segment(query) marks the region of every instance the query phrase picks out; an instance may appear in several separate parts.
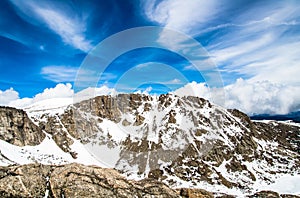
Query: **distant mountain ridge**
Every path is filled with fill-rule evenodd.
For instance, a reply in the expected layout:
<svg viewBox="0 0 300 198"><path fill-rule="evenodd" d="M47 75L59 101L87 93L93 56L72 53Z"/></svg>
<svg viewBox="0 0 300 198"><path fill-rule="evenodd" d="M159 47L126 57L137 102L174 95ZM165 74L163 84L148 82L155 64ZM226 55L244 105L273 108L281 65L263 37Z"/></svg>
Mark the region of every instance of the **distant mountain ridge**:
<svg viewBox="0 0 300 198"><path fill-rule="evenodd" d="M250 116L251 119L256 120L271 120L282 121L286 121L290 120L295 122L300 123L300 111L295 111L297 112L292 112L288 114L279 114L275 115L265 114L261 114Z"/></svg>

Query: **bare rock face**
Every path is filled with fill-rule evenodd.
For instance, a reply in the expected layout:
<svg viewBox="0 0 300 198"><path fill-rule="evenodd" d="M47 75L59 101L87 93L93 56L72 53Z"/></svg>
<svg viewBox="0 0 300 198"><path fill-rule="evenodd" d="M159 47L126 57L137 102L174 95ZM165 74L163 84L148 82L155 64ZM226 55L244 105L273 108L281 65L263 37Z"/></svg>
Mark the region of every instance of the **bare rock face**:
<svg viewBox="0 0 300 198"><path fill-rule="evenodd" d="M182 188L177 190L179 194L183 197L190 198L214 198L214 195L210 192L200 189L194 189Z"/></svg>
<svg viewBox="0 0 300 198"><path fill-rule="evenodd" d="M132 123L130 122L125 119L122 121L122 125L124 126L128 126Z"/></svg>
<svg viewBox="0 0 300 198"><path fill-rule="evenodd" d="M74 163L62 166L48 166L36 164L32 164L20 166L0 167L0 197L43 197L46 195L50 197L95 197L104 198L109 197L113 198L124 197L144 197L171 198L180 197L176 192L160 182L153 180L149 180L135 181L127 180L115 170L102 168L93 166L86 166Z"/></svg>
<svg viewBox="0 0 300 198"><path fill-rule="evenodd" d="M30 164L28 165L20 166L0 167L0 197L41 197L45 194L47 185L47 177L48 179L52 168L51 166L47 166L36 164Z"/></svg>
<svg viewBox="0 0 300 198"><path fill-rule="evenodd" d="M143 121L146 119L144 117L140 115L136 115L136 122L135 120L134 126L139 126L143 124Z"/></svg>
<svg viewBox="0 0 300 198"><path fill-rule="evenodd" d="M97 167L90 166L86 166L75 164L69 164L69 165L58 167L52 172L50 180L51 190L53 193L54 197L60 197L64 194L64 197L88 197L92 195L96 197L179 197L176 192L170 189L162 183L155 181L142 181L138 182L132 181L127 180L119 174L116 170L110 169L105 169Z"/></svg>
<svg viewBox="0 0 300 198"><path fill-rule="evenodd" d="M251 198L259 197L274 198L278 198L282 197L276 192L268 191L261 191L259 192L258 192L253 195L249 196Z"/></svg>
<svg viewBox="0 0 300 198"><path fill-rule="evenodd" d="M18 146L33 145L37 145L41 143L45 137L45 135L38 126L35 125L28 117L26 113L22 110L17 109L8 107L0 107L0 139L4 140L5 141Z"/></svg>

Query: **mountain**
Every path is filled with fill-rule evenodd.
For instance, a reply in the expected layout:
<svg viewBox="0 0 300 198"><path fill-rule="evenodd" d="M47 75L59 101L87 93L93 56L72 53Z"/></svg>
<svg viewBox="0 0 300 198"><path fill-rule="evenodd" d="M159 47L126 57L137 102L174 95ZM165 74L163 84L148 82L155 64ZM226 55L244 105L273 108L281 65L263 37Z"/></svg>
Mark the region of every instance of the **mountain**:
<svg viewBox="0 0 300 198"><path fill-rule="evenodd" d="M47 103L52 104L56 101L49 101L45 104L33 105L23 110L4 107L0 108L1 121L0 126L1 139L0 146L1 154L0 161L2 165L16 164L26 164L35 162L52 165L70 164L74 162L116 169L129 179L141 180L146 179L154 179L164 183L173 188L185 188L204 189L210 191L216 195L226 194L238 196L250 195L261 190L274 190L283 193L300 193L298 184L300 167L299 148L300 127L296 124L272 121L254 122L245 114L237 110L227 110L204 99L196 97L183 97L167 94L156 96L137 94L120 94L115 96L100 96L72 105L48 105L52 107L47 109ZM281 189L280 182L291 182L289 189ZM11 137L4 136L7 132L15 134L24 134ZM24 120L23 124L18 123L17 119Z"/></svg>

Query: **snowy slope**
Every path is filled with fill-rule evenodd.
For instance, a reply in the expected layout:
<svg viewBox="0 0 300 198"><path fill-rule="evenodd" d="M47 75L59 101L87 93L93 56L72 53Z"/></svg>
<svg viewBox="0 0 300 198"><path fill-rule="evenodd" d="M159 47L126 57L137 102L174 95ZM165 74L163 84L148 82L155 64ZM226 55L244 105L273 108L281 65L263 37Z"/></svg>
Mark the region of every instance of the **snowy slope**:
<svg viewBox="0 0 300 198"><path fill-rule="evenodd" d="M0 165L4 166L12 164L26 164L38 162L44 164L53 164L57 165L70 163L75 162L88 165L97 165L102 167L106 167L94 158L91 153L89 153L81 143L77 139L72 146L73 149L77 151L78 155L77 159L72 158L70 154L66 153L60 149L52 139L50 135L47 135L43 142L39 145L35 146L27 146L21 147L10 144L0 139L0 149L1 153L0 158Z"/></svg>
<svg viewBox="0 0 300 198"><path fill-rule="evenodd" d="M53 99L48 99L40 101L22 108L22 109L26 111L30 117L33 116L38 116L44 114L48 114L53 115L59 113L57 114L62 114L67 107L73 103L73 98L51 98Z"/></svg>

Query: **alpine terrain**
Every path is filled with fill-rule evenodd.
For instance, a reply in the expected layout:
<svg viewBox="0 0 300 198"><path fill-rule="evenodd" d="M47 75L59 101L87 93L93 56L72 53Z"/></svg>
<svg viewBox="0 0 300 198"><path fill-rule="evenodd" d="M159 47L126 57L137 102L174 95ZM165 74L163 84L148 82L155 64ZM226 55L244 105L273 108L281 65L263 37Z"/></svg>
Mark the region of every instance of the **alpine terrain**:
<svg viewBox="0 0 300 198"><path fill-rule="evenodd" d="M295 197L299 195L300 167L300 124L286 121L253 121L246 114L235 109L225 109L202 98L190 96L182 97L170 94L155 96L140 94L120 94L99 96L73 104L73 99L52 99L33 104L25 108L0 107L0 196L5 197L15 196L26 197L85 197L89 195L108 197L209 197L215 196L252 197Z"/></svg>

